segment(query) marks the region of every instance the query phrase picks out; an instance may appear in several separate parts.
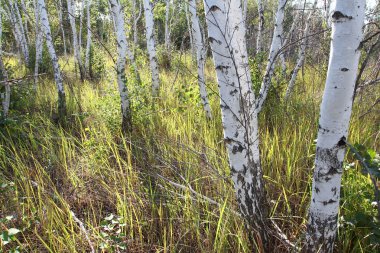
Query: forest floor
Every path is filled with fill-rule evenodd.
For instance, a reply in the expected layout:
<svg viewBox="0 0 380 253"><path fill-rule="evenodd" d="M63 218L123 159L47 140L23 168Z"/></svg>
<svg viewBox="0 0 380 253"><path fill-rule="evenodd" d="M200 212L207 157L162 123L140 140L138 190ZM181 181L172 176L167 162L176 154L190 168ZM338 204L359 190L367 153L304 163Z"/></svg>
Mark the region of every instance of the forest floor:
<svg viewBox="0 0 380 253"><path fill-rule="evenodd" d="M133 75L128 76L133 112L133 130L129 133L123 134L120 128L120 105L112 62L105 63L103 76L99 80L80 82L74 71L74 66L62 60L68 109L67 119L59 125L55 119L57 97L53 78L41 76L37 92L32 90L32 78L13 86L10 118L2 121L0 129L0 234L2 240L0 252L91 252L91 246L97 252L250 252L261 247L252 242L242 220L237 214L238 209L229 175L228 161L224 146L218 93L212 61L207 62L207 81L213 114L213 120L206 120L200 101L197 83L190 55L174 54L171 59L171 69L161 71L161 98L151 99L149 68L145 59L139 62L142 84L136 86ZM260 117L260 147L267 191L271 206L271 217L294 243L302 244L309 201L320 103L323 92L325 73L320 73L310 65L299 76L296 89L291 99L286 102L282 99L286 82L276 76L270 96ZM379 237L371 226L375 216L373 187L369 178L360 173L361 169L351 155L347 155L341 194L340 224L337 246L340 252L373 252L379 245ZM358 94L354 106L348 142L362 144L375 150L380 151L380 117L372 105L380 95L380 86L375 86ZM18 70L12 77L22 77L26 72L18 67L16 59L8 59L8 65ZM282 245L278 245L279 252L287 251Z"/></svg>

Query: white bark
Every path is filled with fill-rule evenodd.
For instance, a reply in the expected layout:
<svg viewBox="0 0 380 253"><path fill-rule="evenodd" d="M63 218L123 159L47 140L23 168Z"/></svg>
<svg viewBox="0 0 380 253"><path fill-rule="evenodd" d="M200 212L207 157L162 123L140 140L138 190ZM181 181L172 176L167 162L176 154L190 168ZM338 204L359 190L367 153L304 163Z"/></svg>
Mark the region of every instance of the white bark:
<svg viewBox="0 0 380 253"><path fill-rule="evenodd" d="M158 96L159 92L160 82L159 77L159 73L157 60L155 44L154 31L154 26L153 9L152 11L153 4L152 0L143 0L145 17L146 25L146 36L148 52L149 56L150 64L152 79L152 95L154 96Z"/></svg>
<svg viewBox="0 0 380 253"><path fill-rule="evenodd" d="M299 12L297 11L294 17L291 28L290 29L287 36L286 37L283 41L282 43L282 47L286 47L290 38L292 37L292 33L293 34L297 24L299 15ZM285 77L286 73L286 59L285 55L286 51L282 52L281 51L280 57L282 69L282 72Z"/></svg>
<svg viewBox="0 0 380 253"><path fill-rule="evenodd" d="M199 20L196 9L197 5L197 0L189 0L188 5L189 3L189 9L191 16L192 24L192 28L194 36L194 43L196 50L197 62L198 78L198 82L200 93L201 99L206 116L208 119L212 119L212 114L209 102L208 97L205 81L204 70L206 61L206 57L207 49L203 39L202 32L201 32Z"/></svg>
<svg viewBox="0 0 380 253"><path fill-rule="evenodd" d="M60 117L65 116L66 112L65 93L60 68L58 61L58 57L57 57L52 38L49 20L48 21L48 16L44 0L38 0L38 7L40 15L42 29L44 33L48 51L52 62L54 72L54 76L58 92L58 113Z"/></svg>
<svg viewBox="0 0 380 253"><path fill-rule="evenodd" d="M67 0L67 5L69 20L72 32L72 36L73 44L74 55L75 61L78 66L80 72L80 76L83 81L84 76L83 75L83 70L80 49L81 48L79 43L78 40L78 36L76 26L75 18L75 14L73 8L72 0Z"/></svg>
<svg viewBox="0 0 380 253"><path fill-rule="evenodd" d="M316 151L315 166L312 189L311 203L309 211L309 219L307 227L306 241L306 248L307 252L332 252L337 230L338 214L340 195L341 178L343 172L342 165L345 153L345 145L348 132L353 100L355 81L360 54L359 46L362 39L362 27L364 22L365 8L365 0L336 0L335 4L332 8L332 36L330 56L325 90L323 95L319 122L318 138Z"/></svg>
<svg viewBox="0 0 380 253"><path fill-rule="evenodd" d="M7 117L8 115L10 104L10 99L11 91L10 86L8 82L5 82L4 85L5 92L0 94L2 99L3 117ZM8 75L5 67L3 63L2 56L2 33L3 29L2 24L2 12L3 10L0 5L0 67L1 75L3 80L6 81L8 80Z"/></svg>
<svg viewBox="0 0 380 253"><path fill-rule="evenodd" d="M115 24L116 30L115 29L118 47L118 54L116 70L117 70L117 82L121 100L122 118L122 125L124 130L130 129L131 125L131 118L130 103L128 91L126 83L127 83L126 74L125 72L126 58L128 47L124 24L124 14L119 1L117 0L109 0Z"/></svg>
<svg viewBox="0 0 380 253"><path fill-rule="evenodd" d="M29 51L28 46L26 40L25 34L22 33L24 29L22 24L22 20L19 19L20 15L21 14L16 12L18 12L17 2L16 4L13 0L8 0L9 6L9 12L11 23L13 27L14 32L17 43L23 55L25 63L29 63Z"/></svg>
<svg viewBox="0 0 380 253"><path fill-rule="evenodd" d="M243 216L261 239L266 249L268 245L268 219L268 209L259 154L258 115L254 107L255 98L252 86L248 62L245 34L245 27L242 23L242 11L240 1L228 0L204 0L205 10L208 29L208 35L213 54L221 100L222 121L224 132L224 140L228 153L231 175L235 188L237 199Z"/></svg>
<svg viewBox="0 0 380 253"><path fill-rule="evenodd" d="M78 42L80 49L82 46L82 38L83 22L83 18L84 12L83 14L84 10L83 1L81 1L80 6L77 2L76 7L78 6L80 8L79 11L79 29L78 38Z"/></svg>
<svg viewBox="0 0 380 253"><path fill-rule="evenodd" d="M309 25L312 17L316 9L318 0L315 0L311 10L306 20L305 24L305 28L302 36L301 45L298 53L298 57L295 68L294 69L286 91L285 98L285 100L289 98L293 90L297 77L298 73L300 69L304 63L306 51L309 32Z"/></svg>
<svg viewBox="0 0 380 253"><path fill-rule="evenodd" d="M85 70L89 72L90 57L91 41L92 34L91 29L91 21L90 17L91 5L91 0L87 0L86 16L87 20L87 39L85 57Z"/></svg>
<svg viewBox="0 0 380 253"><path fill-rule="evenodd" d="M256 108L258 112L260 112L263 104L267 96L269 89L271 85L271 81L273 74L275 66L275 62L280 52L281 47L282 43L283 29L283 24L285 8L286 4L288 0L279 0L278 8L276 14L274 32L270 50L267 64L264 76L260 90L258 99L256 104Z"/></svg>
<svg viewBox="0 0 380 253"><path fill-rule="evenodd" d="M263 0L258 0L257 2L258 6L259 22L258 32L257 36L256 47L256 54L257 54L261 53L262 49L262 36L264 28L264 11Z"/></svg>
<svg viewBox="0 0 380 253"><path fill-rule="evenodd" d="M242 0L243 8L243 20L245 23L247 18L248 4L248 0Z"/></svg>
<svg viewBox="0 0 380 253"><path fill-rule="evenodd" d="M168 51L170 48L170 29L169 24L170 8L170 4L171 0L166 0L166 5L165 22L165 47Z"/></svg>
<svg viewBox="0 0 380 253"><path fill-rule="evenodd" d="M35 30L36 34L35 45L35 49L36 53L35 58L34 80L34 88L36 91L37 87L39 70L39 65L40 65L42 61L43 45L43 37L39 9L37 4L37 0L34 1L35 7Z"/></svg>

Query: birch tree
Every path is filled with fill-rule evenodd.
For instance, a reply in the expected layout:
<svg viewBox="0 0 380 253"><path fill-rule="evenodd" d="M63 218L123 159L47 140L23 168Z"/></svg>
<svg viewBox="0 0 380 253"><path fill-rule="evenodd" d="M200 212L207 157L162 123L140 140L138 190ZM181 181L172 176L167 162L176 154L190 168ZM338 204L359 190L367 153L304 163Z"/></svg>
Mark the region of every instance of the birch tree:
<svg viewBox="0 0 380 253"><path fill-rule="evenodd" d="M196 50L198 78L198 84L199 86L201 99L206 116L208 119L212 119L212 115L205 83L204 69L206 61L207 48L203 40L203 36L201 30L196 8L197 6L197 0L189 0L189 9L191 16L192 24L192 28L194 35L194 42Z"/></svg>
<svg viewBox="0 0 380 253"><path fill-rule="evenodd" d="M258 116L254 106L255 98L252 86L249 68L244 26L240 1L228 0L204 0L205 10L208 29L208 36L213 54L219 90L225 143L228 153L231 175L240 209L242 215L257 234L256 235L266 248L268 248L269 233L268 208L259 153Z"/></svg>
<svg viewBox="0 0 380 253"><path fill-rule="evenodd" d="M298 54L298 56L296 64L292 72L292 75L287 88L285 96L285 100L289 98L293 90L297 77L299 71L303 65L304 63L307 45L309 32L310 22L313 15L316 9L318 0L315 0L313 5L307 18L305 24L305 28L303 33L303 37L301 41L301 45Z"/></svg>
<svg viewBox="0 0 380 253"><path fill-rule="evenodd" d="M11 90L10 85L8 82L8 74L2 59L2 30L3 32L2 15L3 10L0 4L0 62L1 80L5 82L3 83L4 87L4 93L1 93L2 104L3 114L2 116L6 118L8 115L10 104L10 100Z"/></svg>
<svg viewBox="0 0 380 253"><path fill-rule="evenodd" d="M59 26L61 31L63 46L64 51L64 55L67 59L67 49L66 44L65 31L63 27L62 9L63 8L62 1L63 0L59 0L57 4L58 4L57 8L58 12Z"/></svg>
<svg viewBox="0 0 380 253"><path fill-rule="evenodd" d="M147 46L149 57L151 71L152 79L152 95L154 96L158 96L159 92L160 82L159 77L159 73L157 60L155 44L154 29L153 6L153 4L152 0L143 0L144 10L146 25L146 34Z"/></svg>
<svg viewBox="0 0 380 253"><path fill-rule="evenodd" d="M61 119L66 113L66 108L65 93L59 64L57 55L55 50L51 32L50 25L46 8L44 0L38 0L38 10L40 17L41 26L44 33L48 51L51 59L54 72L54 77L56 84L58 92L58 114Z"/></svg>
<svg viewBox="0 0 380 253"><path fill-rule="evenodd" d="M87 0L86 12L87 24L87 39L85 57L85 69L88 73L92 72L90 70L90 59L91 41L92 36L91 27L91 22L90 17L91 17L90 13L91 9L91 0Z"/></svg>
<svg viewBox="0 0 380 253"><path fill-rule="evenodd" d="M118 48L117 52L118 52L117 64L116 68L117 74L117 79L118 87L120 95L121 102L122 120L122 126L123 130L130 130L131 128L132 117L130 107L130 102L128 92L126 74L125 72L126 58L128 47L124 24L124 14L119 1L117 0L109 0L113 17L115 23L116 31L115 29Z"/></svg>
<svg viewBox="0 0 380 253"><path fill-rule="evenodd" d="M39 70L39 67L42 62L43 44L43 37L39 9L38 7L37 0L34 1L35 9L35 31L36 35L35 44L35 49L36 53L35 58L34 80L34 88L36 91L37 87Z"/></svg>
<svg viewBox="0 0 380 253"><path fill-rule="evenodd" d="M264 28L264 11L263 0L257 0L258 9L259 19L259 24L257 36L256 45L256 54L257 54L261 53L262 49L262 36ZM248 0L246 0L247 3Z"/></svg>
<svg viewBox="0 0 380 253"><path fill-rule="evenodd" d="M80 75L81 80L84 80L84 75L81 57L80 49L80 45L78 41L78 36L76 26L75 17L75 13L73 7L72 0L67 0L67 5L69 20L72 32L73 49L74 53L75 62L79 69Z"/></svg>
<svg viewBox="0 0 380 253"><path fill-rule="evenodd" d="M256 106L257 110L260 111L264 102L267 96L269 89L271 85L271 80L274 72L275 64L277 58L280 52L283 37L283 24L285 8L286 4L288 0L279 0L275 20L275 24L274 28L273 37L270 49L266 68L259 94L258 100Z"/></svg>
<svg viewBox="0 0 380 253"><path fill-rule="evenodd" d="M166 50L170 50L170 31L169 22L170 10L170 6L171 0L166 0L166 4L165 19L165 46Z"/></svg>
<svg viewBox="0 0 380 253"><path fill-rule="evenodd" d="M142 13L141 9L142 9L141 5L141 1L135 0L133 0L132 5L133 14L132 12L133 20L133 38L134 46L137 46L138 44L138 32L137 28L138 22L140 18ZM138 13L137 12L137 2L139 2Z"/></svg>
<svg viewBox="0 0 380 253"><path fill-rule="evenodd" d="M362 37L362 29L365 12L365 0L337 0L332 6L332 35L330 55L325 89L322 100L319 124L312 192L306 238L306 252L332 252L337 230L338 215L341 181L343 171L342 167L345 151L353 100L355 81L360 55L359 47Z"/></svg>

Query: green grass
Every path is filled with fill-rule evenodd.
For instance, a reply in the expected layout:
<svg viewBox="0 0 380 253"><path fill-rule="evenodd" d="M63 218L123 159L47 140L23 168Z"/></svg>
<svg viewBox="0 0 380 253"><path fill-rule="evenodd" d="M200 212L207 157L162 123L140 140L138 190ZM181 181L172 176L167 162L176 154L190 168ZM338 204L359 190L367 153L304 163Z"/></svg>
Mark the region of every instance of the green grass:
<svg viewBox="0 0 380 253"><path fill-rule="evenodd" d="M72 59L66 65L63 59L69 118L60 126L51 119L56 109L56 92L53 80L45 76L40 80L38 92L34 95L29 82L19 84L13 91L10 118L0 129L0 202L0 232L13 227L21 230L8 245L1 245L0 252L7 252L18 247L24 252L84 252L89 250L89 243L70 213L72 210L84 224L93 245L100 252L141 252L250 252L258 247L252 243L241 218L236 214L237 208L224 145L216 82L211 60L207 65L207 77L214 119L207 122L200 103L196 79L189 69L194 70L190 55L173 55L172 70L161 71L161 98L153 101L150 95L150 77L146 60L139 60L142 82L141 87L135 86L133 75L128 76L133 108L133 131L123 136L120 126L119 100L111 61L106 62L106 72L100 81L81 83L74 75ZM294 95L287 105L273 95L268 101L260 119L260 143L268 195L271 202L271 215L293 242L301 242L305 227L314 157L319 106L323 91L324 79L311 68L305 68L305 76L300 76ZM344 175L341 215L349 219L359 212L374 215L375 211L367 199L373 198L370 181L359 173L360 169L355 166ZM380 90L376 88L357 100L352 118L349 139L351 143L360 142L379 151L379 116L374 113L359 117L370 108L372 100L366 98L379 96ZM342 252L370 252L374 249L367 236L368 228L342 227L339 232L338 247ZM17 65L12 58L10 64ZM204 195L213 200L206 201ZM13 216L6 221L5 216ZM174 182L187 188L179 187Z"/></svg>

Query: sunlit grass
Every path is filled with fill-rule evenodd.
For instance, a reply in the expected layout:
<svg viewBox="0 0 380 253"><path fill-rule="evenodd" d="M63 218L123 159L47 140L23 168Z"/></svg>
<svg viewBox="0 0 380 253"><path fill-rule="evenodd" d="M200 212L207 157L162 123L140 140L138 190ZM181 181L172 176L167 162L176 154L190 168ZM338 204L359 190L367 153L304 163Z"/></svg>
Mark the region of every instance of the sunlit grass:
<svg viewBox="0 0 380 253"><path fill-rule="evenodd" d="M24 84L15 90L16 102L12 105L9 122L0 130L0 183L15 182L15 187L6 187L1 193L0 219L10 214L14 217L9 223L2 223L2 228L18 227L21 231L16 240L3 247L4 251L20 246L27 252L83 252L90 249L89 243L72 216L71 211L84 223L91 242L97 250L104 252L123 252L126 248L131 252L248 252L254 248L245 229L243 220L236 214L237 210L223 140L219 102L212 63L207 64L207 78L214 120L207 121L200 103L196 78L190 56L174 54L172 61L172 69L161 72L161 98L152 100L150 93L150 77L147 62L142 60L138 63L143 85L136 87L132 73L128 77L133 111L133 132L123 136L120 127L119 99L111 60L106 62L107 70L100 82L81 82L75 77L73 59L61 60L65 79L69 118L60 126L53 121L57 98L54 82L46 76L41 77L37 93L32 93L31 84ZM293 242L302 240L308 207L320 100L322 95L324 80L306 67L305 76L300 76L296 91L288 104L270 98L260 118L260 144L268 196L271 201L271 215ZM363 99L360 104L356 104L351 123L350 141L363 143L378 150L379 120L373 115L359 117L371 107L370 101ZM356 198L356 191L370 192L370 182L354 168L344 178L345 196L342 205L342 214L349 216L360 210L371 212L369 203L363 204ZM368 241L350 230L340 230L338 246L346 250L354 249L369 251Z"/></svg>

